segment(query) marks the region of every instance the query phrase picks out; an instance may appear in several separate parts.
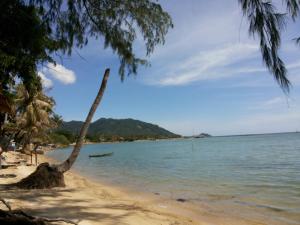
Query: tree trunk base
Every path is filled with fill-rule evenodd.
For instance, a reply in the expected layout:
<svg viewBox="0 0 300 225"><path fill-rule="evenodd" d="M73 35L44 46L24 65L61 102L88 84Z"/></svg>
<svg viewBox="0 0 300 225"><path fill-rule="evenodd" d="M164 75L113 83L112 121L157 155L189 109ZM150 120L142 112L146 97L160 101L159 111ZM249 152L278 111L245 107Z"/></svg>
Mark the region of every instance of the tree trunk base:
<svg viewBox="0 0 300 225"><path fill-rule="evenodd" d="M11 186L13 186L24 189L47 189L55 187L65 187L64 176L62 172L59 172L55 166L50 166L49 163L43 163L38 166L34 172L27 177L16 183Z"/></svg>

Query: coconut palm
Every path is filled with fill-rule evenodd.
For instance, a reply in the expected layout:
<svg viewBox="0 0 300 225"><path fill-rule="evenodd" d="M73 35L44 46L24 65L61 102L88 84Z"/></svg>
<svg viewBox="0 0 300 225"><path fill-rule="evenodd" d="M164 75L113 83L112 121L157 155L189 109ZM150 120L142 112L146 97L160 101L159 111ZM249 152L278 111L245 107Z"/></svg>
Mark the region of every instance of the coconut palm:
<svg viewBox="0 0 300 225"><path fill-rule="evenodd" d="M51 128L55 127L55 123L52 118L53 112L52 110L55 103L53 99L47 96L41 91L36 92L33 96L30 96L24 85L19 84L16 88L16 94L15 103L17 108L16 121L16 125L19 130L17 137L21 139L23 146L24 151L29 151L29 145L35 140L40 140L46 137L47 131Z"/></svg>

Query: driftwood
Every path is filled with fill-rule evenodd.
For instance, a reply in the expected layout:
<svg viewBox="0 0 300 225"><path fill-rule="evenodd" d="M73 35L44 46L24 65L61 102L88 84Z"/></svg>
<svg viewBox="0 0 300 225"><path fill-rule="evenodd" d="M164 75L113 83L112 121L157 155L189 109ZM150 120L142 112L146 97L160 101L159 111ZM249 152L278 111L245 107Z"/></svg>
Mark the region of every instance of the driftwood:
<svg viewBox="0 0 300 225"><path fill-rule="evenodd" d="M33 216L29 215L23 211L21 210L12 210L10 204L3 199L0 198L0 201L8 208L8 212L0 209L0 221L1 225L26 224L24 225L47 225L48 223L59 222L65 222L65 223L77 225L78 223L73 221L62 218L50 218Z"/></svg>
<svg viewBox="0 0 300 225"><path fill-rule="evenodd" d="M112 156L113 154L113 152L109 153L101 154L93 155L89 155L90 158L95 157L103 157Z"/></svg>

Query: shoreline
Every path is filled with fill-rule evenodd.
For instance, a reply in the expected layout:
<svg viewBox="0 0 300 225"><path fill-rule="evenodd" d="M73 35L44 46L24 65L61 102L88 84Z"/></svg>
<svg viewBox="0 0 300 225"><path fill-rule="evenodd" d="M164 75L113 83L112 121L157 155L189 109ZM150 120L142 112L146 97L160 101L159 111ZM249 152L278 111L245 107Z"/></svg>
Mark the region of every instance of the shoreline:
<svg viewBox="0 0 300 225"><path fill-rule="evenodd" d="M79 225L90 224L150 224L174 225L195 224L203 224L181 216L177 216L162 209L155 209L155 199L147 199L143 198L139 200L139 195L136 200L132 198L121 189L104 185L86 178L73 171L69 171L65 175L66 188L56 188L49 190L6 190L1 187L1 197L5 199L9 202L13 209L21 209L33 215L49 217L62 217L71 220L76 221L80 220ZM15 182L25 177L35 170L36 166L19 166L0 170L0 174L15 174L16 178L0 178L0 184L6 184ZM46 162L54 163L54 160L46 156L39 156L39 163ZM12 153L5 153L9 161L13 161L15 157ZM1 209L6 209L1 204Z"/></svg>
<svg viewBox="0 0 300 225"><path fill-rule="evenodd" d="M175 137L173 138L168 138L150 139L138 139L131 141L114 141L96 142L88 141L83 143L83 145L103 144L111 144L126 143L139 142L156 141L174 140L182 140L191 138L189 137ZM56 150L58 148L64 148L71 147L75 146L75 143L70 143L69 145L58 147L51 150Z"/></svg>
<svg viewBox="0 0 300 225"><path fill-rule="evenodd" d="M106 193L118 194L124 200L130 202L134 202L135 205L139 205L144 207L147 206L147 210L149 210L154 213L161 214L161 213L166 214L165 216L173 218L174 216L175 222L173 223L168 223L171 225L181 225L179 224L190 225L198 224L201 225L211 225L211 223L201 222L201 223L197 220L200 218L195 215L191 214L190 209L184 209L182 202L173 201L166 197L162 197L160 194L154 193L148 192L150 193L143 192L139 190L134 190L127 187L121 187L116 185L96 178L91 176L86 176L81 172L75 169L72 169L66 173L72 177L84 180L89 186L97 187L108 192ZM59 163L57 160L50 157L46 155L42 155L42 162ZM148 224L147 222L142 224ZM158 224L164 224L163 222ZM116 143L115 141L111 143ZM94 144L99 144L98 142Z"/></svg>
<svg viewBox="0 0 300 225"><path fill-rule="evenodd" d="M142 224L149 225L155 224L166 225L192 225L196 224L203 225L214 225L212 224L232 225L236 224L243 225L262 225L262 223L240 218L235 218L230 215L215 214L208 206L199 207L198 205L187 202L172 201L159 195L141 193L110 185L97 180L85 177L81 174L73 170L65 174L66 188L56 188L49 190L11 190L7 191L1 188L1 197L10 202L13 209L21 209L34 215L52 217L62 217L76 221L80 220L80 225L89 224L129 224L138 225ZM18 177L12 178L0 179L0 184L12 183L26 176L35 170L36 166L17 166L19 167L0 170L1 174L14 174ZM55 163L55 160L47 156L39 155L39 163L44 162ZM8 158L12 158L15 156L10 156Z"/></svg>

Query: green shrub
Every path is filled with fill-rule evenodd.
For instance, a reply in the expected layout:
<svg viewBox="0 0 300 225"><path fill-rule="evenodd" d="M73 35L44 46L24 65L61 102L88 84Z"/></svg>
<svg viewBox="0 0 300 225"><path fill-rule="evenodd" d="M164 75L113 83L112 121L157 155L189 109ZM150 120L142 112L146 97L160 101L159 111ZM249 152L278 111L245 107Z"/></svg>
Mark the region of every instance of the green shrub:
<svg viewBox="0 0 300 225"><path fill-rule="evenodd" d="M61 134L53 133L51 134L50 135L50 139L52 143L61 145L65 146L70 144L70 142L67 138L67 137Z"/></svg>

